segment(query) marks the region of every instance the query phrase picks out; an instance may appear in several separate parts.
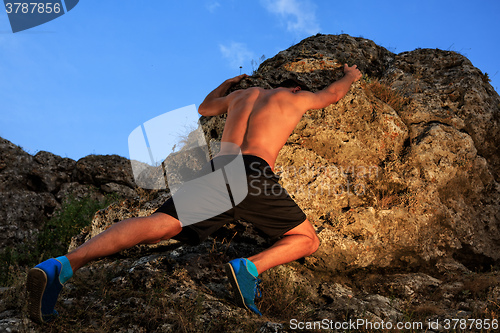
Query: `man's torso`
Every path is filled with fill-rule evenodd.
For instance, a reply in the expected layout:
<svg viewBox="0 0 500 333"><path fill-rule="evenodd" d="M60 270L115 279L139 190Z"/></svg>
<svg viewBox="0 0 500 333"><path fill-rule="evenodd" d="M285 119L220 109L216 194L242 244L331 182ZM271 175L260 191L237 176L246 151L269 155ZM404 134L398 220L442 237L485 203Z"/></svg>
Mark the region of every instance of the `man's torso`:
<svg viewBox="0 0 500 333"><path fill-rule="evenodd" d="M229 103L225 128L222 137L221 151L218 155L235 154L234 145L224 144L229 142L238 146L243 154L254 155L265 159L273 169L277 155L300 120L304 111L297 108L288 100L292 94L288 89L275 89L269 90L258 88L250 88L243 90L236 91L227 96Z"/></svg>

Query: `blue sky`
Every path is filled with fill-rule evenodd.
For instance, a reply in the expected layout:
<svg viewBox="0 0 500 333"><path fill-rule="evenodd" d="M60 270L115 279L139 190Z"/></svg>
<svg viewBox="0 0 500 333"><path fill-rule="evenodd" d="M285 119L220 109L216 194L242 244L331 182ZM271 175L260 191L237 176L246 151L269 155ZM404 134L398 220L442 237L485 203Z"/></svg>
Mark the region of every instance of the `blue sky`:
<svg viewBox="0 0 500 333"><path fill-rule="evenodd" d="M128 157L128 136L137 126L168 111L194 104L198 106L209 92L227 78L238 75L242 66L242 72L250 74L253 70L252 61L258 62L263 55L268 58L315 33L332 34L346 33L352 36L367 38L395 53L422 48L436 48L457 51L468 57L476 67L488 73L496 90L500 87L500 66L498 62L500 43L498 16L500 12L500 0L461 1L436 0L404 1L262 0L192 0L182 1L148 0L82 0L72 11L46 24L18 33L12 33L6 13L0 11L0 136L13 142L33 154L43 149L67 158L78 159L90 154L116 154Z"/></svg>

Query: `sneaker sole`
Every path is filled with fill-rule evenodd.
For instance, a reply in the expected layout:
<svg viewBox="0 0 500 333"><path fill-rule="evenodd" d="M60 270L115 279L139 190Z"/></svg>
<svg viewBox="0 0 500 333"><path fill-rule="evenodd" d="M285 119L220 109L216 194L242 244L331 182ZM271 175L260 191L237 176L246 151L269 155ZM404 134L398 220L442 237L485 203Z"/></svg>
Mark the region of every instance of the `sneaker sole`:
<svg viewBox="0 0 500 333"><path fill-rule="evenodd" d="M40 323L44 322L42 315L41 308L43 294L45 290L47 283L47 277L46 273L42 270L38 268L33 268L29 270L27 278L28 304L28 314L31 319L36 322Z"/></svg>
<svg viewBox="0 0 500 333"><path fill-rule="evenodd" d="M238 283L236 277L234 270L231 264L227 263L224 267L229 280L233 288L236 301L238 305L246 309L251 311L246 305Z"/></svg>

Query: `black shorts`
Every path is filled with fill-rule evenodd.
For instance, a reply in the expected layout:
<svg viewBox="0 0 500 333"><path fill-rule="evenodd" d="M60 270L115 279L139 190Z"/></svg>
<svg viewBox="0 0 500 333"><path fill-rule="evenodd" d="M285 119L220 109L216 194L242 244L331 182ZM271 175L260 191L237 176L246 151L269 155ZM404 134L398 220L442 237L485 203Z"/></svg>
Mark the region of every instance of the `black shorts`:
<svg viewBox="0 0 500 333"><path fill-rule="evenodd" d="M174 239L190 244L199 244L221 227L228 223L242 219L252 224L274 241L306 220L306 215L278 182L279 177L273 173L271 168L266 161L259 157L251 155L243 155L243 163L245 167L248 193L243 200L235 205L231 196L232 207L224 212L195 223L183 226L182 230ZM155 213L159 212L167 214L183 222L179 217L174 203L177 191L173 197L167 200ZM217 156L213 161L204 166L200 174L205 175L213 170L214 160L216 165L225 165L233 160L235 156ZM211 207L218 198L217 190L213 190L213 195L205 195L200 199L193 201L193 205L200 207ZM228 186L230 197L231 192ZM182 191L182 186L178 191Z"/></svg>

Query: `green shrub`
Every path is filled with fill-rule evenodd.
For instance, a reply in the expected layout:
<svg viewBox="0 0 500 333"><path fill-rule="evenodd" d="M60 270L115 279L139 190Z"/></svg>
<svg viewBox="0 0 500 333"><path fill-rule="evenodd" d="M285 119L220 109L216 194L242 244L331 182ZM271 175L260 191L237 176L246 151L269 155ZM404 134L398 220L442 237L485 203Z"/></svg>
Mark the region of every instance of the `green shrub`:
<svg viewBox="0 0 500 333"><path fill-rule="evenodd" d="M79 199L72 197L68 199L61 210L52 219L48 220L38 237L38 241L37 248L43 260L66 253L72 237L78 234L84 227L89 225L92 220L95 213L99 210L106 207L118 198L113 195L105 197L102 201L96 200L88 196Z"/></svg>
<svg viewBox="0 0 500 333"><path fill-rule="evenodd" d="M49 220L45 224L38 234L37 241L23 243L18 245L13 248L7 248L0 252L0 286L9 286L14 283L15 271L24 266L32 267L38 263L49 258L64 255L67 251L71 238L79 233L82 228L90 224L95 213L99 210L106 207L111 203L119 199L116 195L107 195L104 200L97 200L88 195L82 198L71 197L66 200L59 211Z"/></svg>

